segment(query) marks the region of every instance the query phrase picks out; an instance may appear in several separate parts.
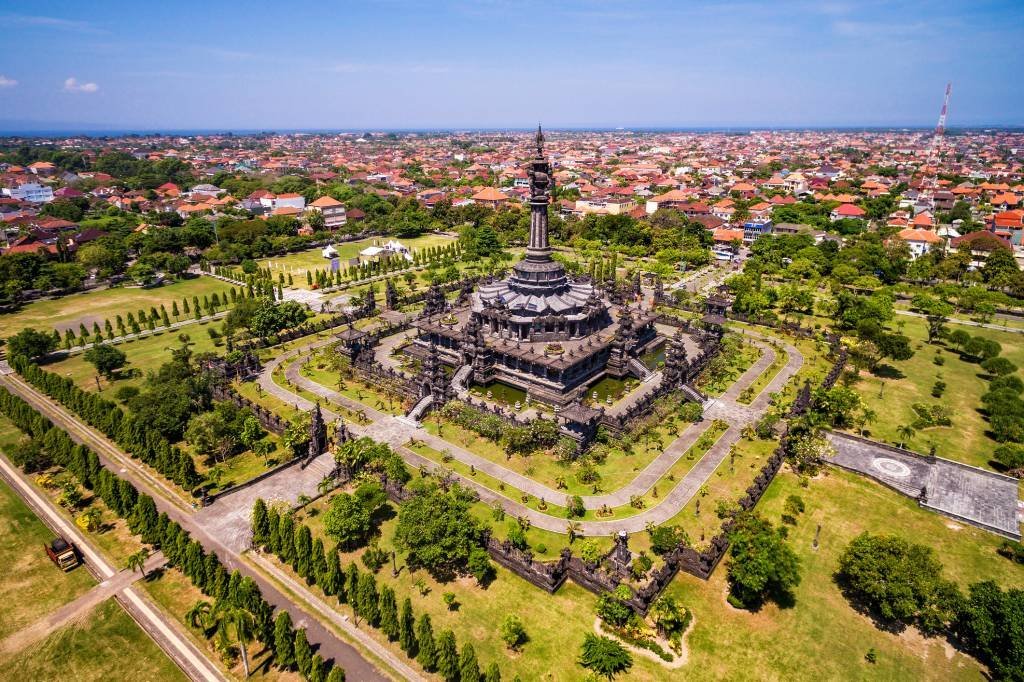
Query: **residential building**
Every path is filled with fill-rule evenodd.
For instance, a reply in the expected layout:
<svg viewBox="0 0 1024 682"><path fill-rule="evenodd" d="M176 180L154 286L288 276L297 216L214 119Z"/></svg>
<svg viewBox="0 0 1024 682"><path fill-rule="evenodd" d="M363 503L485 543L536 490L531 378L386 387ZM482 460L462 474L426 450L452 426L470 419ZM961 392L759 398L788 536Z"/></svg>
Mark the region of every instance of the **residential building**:
<svg viewBox="0 0 1024 682"><path fill-rule="evenodd" d="M52 187L34 182L18 182L9 187L2 188L2 193L15 199L26 201L33 203L47 203L53 200L54 197Z"/></svg>
<svg viewBox="0 0 1024 682"><path fill-rule="evenodd" d="M910 251L911 259L916 259L928 253L934 248L940 248L945 241L931 230L922 228L907 228L897 233L896 237L907 243Z"/></svg>
<svg viewBox="0 0 1024 682"><path fill-rule="evenodd" d="M309 210L321 213L324 219L324 225L327 230L334 231L347 223L346 209L343 203L329 196L323 196L312 202L309 206Z"/></svg>

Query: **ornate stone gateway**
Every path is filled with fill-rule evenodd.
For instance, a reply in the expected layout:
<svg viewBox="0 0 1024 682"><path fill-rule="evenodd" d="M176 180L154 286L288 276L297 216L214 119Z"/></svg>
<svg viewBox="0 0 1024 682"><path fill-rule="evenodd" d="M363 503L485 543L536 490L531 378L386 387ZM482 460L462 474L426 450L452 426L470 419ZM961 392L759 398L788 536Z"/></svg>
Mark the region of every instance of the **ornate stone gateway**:
<svg viewBox="0 0 1024 682"><path fill-rule="evenodd" d="M646 371L636 359L658 341L653 323L657 316L652 310L629 304L611 305L607 295L586 279L572 280L561 263L553 259L548 237L548 208L553 188L552 168L544 156L544 136L539 126L536 137L536 154L529 164L531 220L529 242L525 257L514 266L511 275L505 280L484 283L450 311L443 298L432 301L415 325L421 331L417 342L422 350L436 344L444 363L472 368L471 382L480 384L497 380L525 390L532 399L563 407L582 398L588 386L605 376L620 378L631 375L643 380Z"/></svg>

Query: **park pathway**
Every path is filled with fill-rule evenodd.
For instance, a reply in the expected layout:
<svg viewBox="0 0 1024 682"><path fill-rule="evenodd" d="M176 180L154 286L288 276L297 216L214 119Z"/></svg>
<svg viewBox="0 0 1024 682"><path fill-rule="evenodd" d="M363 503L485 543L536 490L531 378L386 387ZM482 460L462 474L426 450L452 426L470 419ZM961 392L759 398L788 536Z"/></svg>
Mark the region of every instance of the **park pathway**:
<svg viewBox="0 0 1024 682"><path fill-rule="evenodd" d="M42 639L63 626L86 615L94 608L108 599L123 593L125 589L144 577L142 573L125 569L100 583L73 601L60 607L34 623L14 633L0 643L0 654L12 654ZM158 552L147 558L145 565L146 576L163 567L167 563L162 553Z"/></svg>
<svg viewBox="0 0 1024 682"><path fill-rule="evenodd" d="M952 324L969 326L1018 334L1024 333L1024 328L1016 327L1012 327L990 323L986 323L958 318L949 318L946 324ZM908 310L896 308L894 312L900 315L921 318L926 318L927 316L923 314Z"/></svg>
<svg viewBox="0 0 1024 682"><path fill-rule="evenodd" d="M780 391L802 366L804 357L789 343L782 343L788 361L748 406L738 402L737 397L775 363L776 350L764 341L770 337L747 330L740 331L762 349L762 355L725 393L709 402L703 421L688 428L631 481L617 490L604 494L583 496L584 507L591 510L621 507L629 504L631 497L647 493L719 418L730 425L706 453L657 505L624 519L580 522L584 533L591 535L611 535L623 530L634 532L644 529L649 522L661 523L675 516L688 502L727 456L733 444L740 439L744 427L756 421L768 408L772 393ZM566 495L489 459L477 455L411 424L351 399L330 388L302 376L301 364L311 351L336 340L329 337L292 350L267 363L257 380L264 391L302 410L311 410L315 404L294 390L274 382L273 373L283 364L287 383L328 402L368 416L368 425L348 424L347 428L357 436L365 436L390 444L411 466L435 469L439 464L405 447L412 441L420 442L439 452L445 451L464 465L486 474L523 493L558 504ZM507 512L527 518L538 528L565 533L567 520L533 509L510 497L492 490L469 477L455 474L464 482L478 492L486 502L503 504ZM324 417L335 421L341 415L327 410Z"/></svg>
<svg viewBox="0 0 1024 682"><path fill-rule="evenodd" d="M65 607L70 611L63 616L71 618L78 613L73 606L77 601L93 599L103 596L104 585L110 585L118 601L170 658L192 679L207 682L219 682L225 678L205 654L192 644L182 625L170 618L131 584L134 576L120 577L114 568L95 548L90 541L76 526L61 515L50 501L35 490L20 471L8 462L7 458L0 455L0 474L25 501L35 514L56 533L75 544L84 557L86 566L101 582L99 586ZM45 624L31 627L25 643L33 641L32 637L47 634L56 628ZM149 559L155 565L163 561L162 555L155 555ZM5 642L4 648L18 644ZM86 604L79 604L78 608L84 608Z"/></svg>

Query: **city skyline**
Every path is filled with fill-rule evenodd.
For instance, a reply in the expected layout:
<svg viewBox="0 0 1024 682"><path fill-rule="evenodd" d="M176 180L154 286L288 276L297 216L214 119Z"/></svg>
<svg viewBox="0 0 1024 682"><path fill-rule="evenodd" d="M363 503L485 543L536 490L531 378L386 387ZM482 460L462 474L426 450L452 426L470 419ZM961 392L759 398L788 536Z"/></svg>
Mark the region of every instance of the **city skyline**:
<svg viewBox="0 0 1024 682"><path fill-rule="evenodd" d="M524 129L541 120L550 129L661 129L933 127L946 82L954 82L949 128L1024 124L1024 92L1014 83L1023 58L1003 47L1018 43L1024 32L1024 8L1014 3L905 3L895 8L882 3L702 3L680 7L664 2L626 10L606 2L566 3L553 8L533 3L443 3L429 6L397 1L341 8L255 6L242 15L225 6L187 3L141 8L117 1L86 9L62 2L40 4L29 12L0 12L0 23L10 47L0 59L1 131L377 130Z"/></svg>

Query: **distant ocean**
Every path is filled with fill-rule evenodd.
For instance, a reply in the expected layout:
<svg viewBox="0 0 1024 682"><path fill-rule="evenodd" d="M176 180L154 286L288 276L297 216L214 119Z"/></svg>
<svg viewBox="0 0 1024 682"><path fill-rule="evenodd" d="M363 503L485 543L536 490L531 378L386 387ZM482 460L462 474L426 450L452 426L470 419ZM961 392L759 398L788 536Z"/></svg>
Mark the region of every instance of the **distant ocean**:
<svg viewBox="0 0 1024 682"><path fill-rule="evenodd" d="M231 134L241 136L264 134L343 134L381 133L412 134L479 133L520 133L532 131L533 127L488 127L410 128L321 128L301 129L187 128L183 129L117 128L99 128L69 124L50 127L37 127L0 122L0 137L31 137L42 138L150 136L187 137ZM554 132L575 132L650 133L709 133L742 134L760 131L868 132L926 132L932 130L932 126L791 126L745 125L741 126L606 126L552 126L544 130ZM983 131L1022 131L1023 125L986 125L947 128L947 134Z"/></svg>

